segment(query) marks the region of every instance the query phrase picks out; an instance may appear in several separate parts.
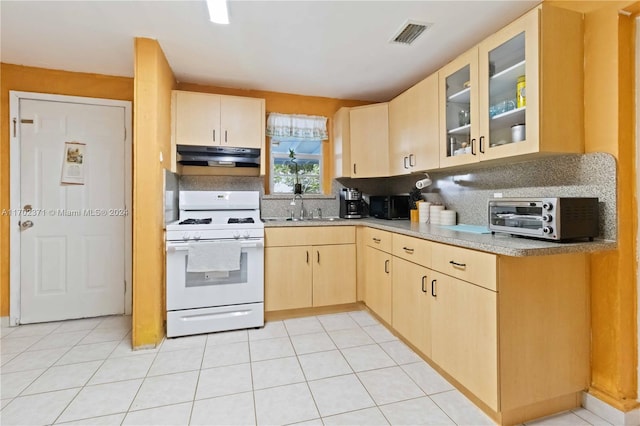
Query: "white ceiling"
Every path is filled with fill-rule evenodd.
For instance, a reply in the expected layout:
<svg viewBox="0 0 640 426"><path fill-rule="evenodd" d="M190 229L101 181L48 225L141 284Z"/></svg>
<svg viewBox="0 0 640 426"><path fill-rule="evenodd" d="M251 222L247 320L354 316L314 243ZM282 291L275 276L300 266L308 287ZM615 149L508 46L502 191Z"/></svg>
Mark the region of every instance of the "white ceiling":
<svg viewBox="0 0 640 426"><path fill-rule="evenodd" d="M205 1L23 1L0 0L0 60L5 63L129 77L133 76L133 37L146 37L158 40L178 81L228 87L371 101L387 101L536 5L539 0L480 1L229 1L230 26L209 23ZM408 19L435 24L409 47L388 42Z"/></svg>

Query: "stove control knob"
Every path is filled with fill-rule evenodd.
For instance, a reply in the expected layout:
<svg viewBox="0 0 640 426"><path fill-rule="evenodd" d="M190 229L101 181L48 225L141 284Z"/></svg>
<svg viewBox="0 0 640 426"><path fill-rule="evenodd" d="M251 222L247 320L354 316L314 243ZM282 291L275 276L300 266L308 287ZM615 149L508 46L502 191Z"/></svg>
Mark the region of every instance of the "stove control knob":
<svg viewBox="0 0 640 426"><path fill-rule="evenodd" d="M545 226L543 229L543 233L548 234L552 234L553 232L553 228L551 227Z"/></svg>
<svg viewBox="0 0 640 426"><path fill-rule="evenodd" d="M553 205L550 203L546 202L544 203L543 204L543 209L548 210L546 211L551 211L553 209Z"/></svg>
<svg viewBox="0 0 640 426"><path fill-rule="evenodd" d="M249 232L245 232L243 235L244 240L245 239L249 239L250 237L250 236Z"/></svg>
<svg viewBox="0 0 640 426"><path fill-rule="evenodd" d="M238 239L240 238L240 234L238 233L234 233L233 238L237 240Z"/></svg>
<svg viewBox="0 0 640 426"><path fill-rule="evenodd" d="M184 241L188 241L189 239L189 235L188 233L184 233L182 236L182 240Z"/></svg>
<svg viewBox="0 0 640 426"><path fill-rule="evenodd" d="M552 220L552 215L548 214L542 216L542 220L545 222L551 222Z"/></svg>
<svg viewBox="0 0 640 426"><path fill-rule="evenodd" d="M200 233L196 233L194 236L194 239L197 241L201 239L201 235Z"/></svg>

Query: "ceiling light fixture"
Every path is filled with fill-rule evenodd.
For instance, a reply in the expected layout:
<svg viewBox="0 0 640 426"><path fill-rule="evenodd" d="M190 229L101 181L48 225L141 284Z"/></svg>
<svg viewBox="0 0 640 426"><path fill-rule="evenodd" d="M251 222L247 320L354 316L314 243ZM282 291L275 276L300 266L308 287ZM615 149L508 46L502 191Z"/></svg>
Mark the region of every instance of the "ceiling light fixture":
<svg viewBox="0 0 640 426"><path fill-rule="evenodd" d="M229 24L229 19L228 15L227 2L226 0L206 0L207 5L211 22L219 24Z"/></svg>

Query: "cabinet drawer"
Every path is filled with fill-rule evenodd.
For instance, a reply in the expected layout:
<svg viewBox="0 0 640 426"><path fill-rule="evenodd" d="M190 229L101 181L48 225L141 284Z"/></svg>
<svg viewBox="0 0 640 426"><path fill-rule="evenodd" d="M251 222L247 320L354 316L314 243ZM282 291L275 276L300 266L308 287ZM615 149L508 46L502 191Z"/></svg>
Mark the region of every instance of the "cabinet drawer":
<svg viewBox="0 0 640 426"><path fill-rule="evenodd" d="M364 231L364 240L366 245L383 251L391 254L392 248L392 233L390 232L368 227Z"/></svg>
<svg viewBox="0 0 640 426"><path fill-rule="evenodd" d="M491 290L497 291L497 279L496 274L497 256L492 254L441 244L434 244L432 252L432 269L468 282L476 284Z"/></svg>
<svg viewBox="0 0 640 426"><path fill-rule="evenodd" d="M269 228L265 229L265 247L291 246L314 245L351 244L355 243L355 226L309 226L311 227L273 228Z"/></svg>
<svg viewBox="0 0 640 426"><path fill-rule="evenodd" d="M432 243L421 239L398 234L393 234L393 255L429 268L431 265L431 261Z"/></svg>

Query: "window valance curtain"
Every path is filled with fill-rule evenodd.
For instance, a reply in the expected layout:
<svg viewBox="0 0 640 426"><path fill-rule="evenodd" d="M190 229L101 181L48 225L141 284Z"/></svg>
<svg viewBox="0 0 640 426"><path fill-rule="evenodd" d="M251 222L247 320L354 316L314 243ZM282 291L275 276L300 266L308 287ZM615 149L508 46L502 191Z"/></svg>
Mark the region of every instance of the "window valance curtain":
<svg viewBox="0 0 640 426"><path fill-rule="evenodd" d="M326 125L327 117L319 116L301 115L270 113L267 122L266 135L281 140L297 141L314 140L328 140L328 135Z"/></svg>

